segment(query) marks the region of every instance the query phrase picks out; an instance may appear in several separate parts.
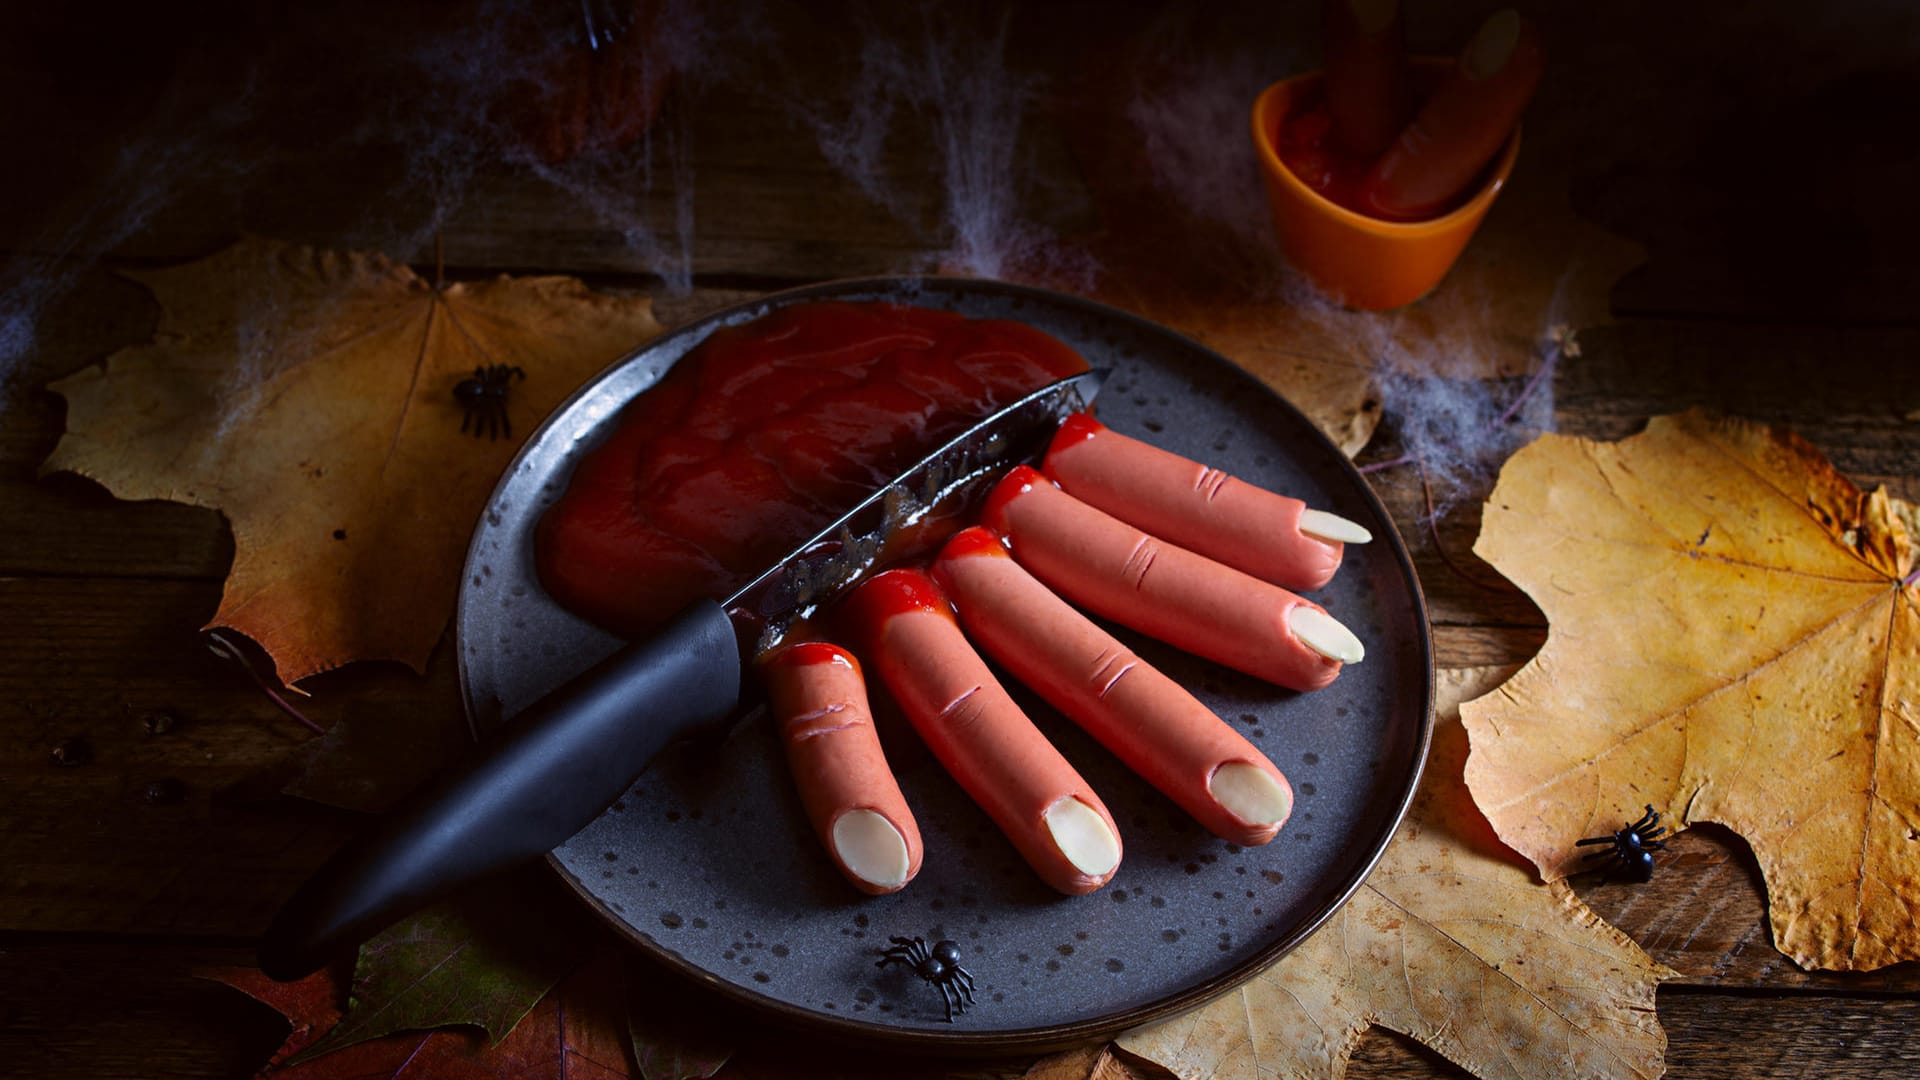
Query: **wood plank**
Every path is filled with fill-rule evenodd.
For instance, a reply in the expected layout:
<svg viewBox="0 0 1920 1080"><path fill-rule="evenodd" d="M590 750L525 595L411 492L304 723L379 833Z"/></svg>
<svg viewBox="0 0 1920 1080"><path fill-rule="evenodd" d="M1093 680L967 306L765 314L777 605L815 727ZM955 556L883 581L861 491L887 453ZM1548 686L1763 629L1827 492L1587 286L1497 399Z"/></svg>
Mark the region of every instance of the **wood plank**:
<svg viewBox="0 0 1920 1080"><path fill-rule="evenodd" d="M1666 1076L1674 1080L1745 1077L1868 1078L1911 1075L1920 1065L1920 1002L1903 999L1741 996L1663 988L1658 997L1658 1014L1668 1037ZM1363 1038L1354 1056L1349 1077L1465 1077L1471 1075L1406 1037L1373 1029Z"/></svg>
<svg viewBox="0 0 1920 1080"><path fill-rule="evenodd" d="M1920 962L1908 962L1869 972L1848 973L1802 970L1774 948L1768 923L1763 879L1747 843L1736 834L1717 826L1702 824L1672 839L1657 857L1655 879L1644 885L1606 880L1599 875L1583 875L1574 881L1578 893L1600 916L1629 935L1655 959L1681 973L1679 984L1698 987L1781 988L1825 988L1834 990L1920 992Z"/></svg>
<svg viewBox="0 0 1920 1080"><path fill-rule="evenodd" d="M1387 507L1412 558L1436 633L1442 628L1512 628L1545 631L1545 619L1533 602L1471 551L1480 528L1481 502L1492 488L1493 472L1478 477L1435 516L1430 515L1421 470L1416 464L1371 473L1366 479ZM1362 458L1382 459L1393 452L1391 442L1377 451L1370 451Z"/></svg>
<svg viewBox="0 0 1920 1080"><path fill-rule="evenodd" d="M0 1056L18 1075L50 1078L134 1078L247 1074L278 1044L286 1028L278 1014L230 989L192 976L196 968L247 964L250 950L237 947L0 939ZM1909 1075L1920 1066L1920 1002L1908 997L1814 993L1740 995L1668 985L1659 992L1657 1008L1668 1035L1668 1075L1677 1079L1747 1076L1837 1078ZM914 1080L1018 1077L1031 1058L978 1061L877 1060L858 1051L772 1030L742 1013L735 1030L762 1032L747 1038L740 1057L758 1075L788 1075L794 1062L839 1066L859 1077L896 1076ZM1452 1077L1469 1075L1407 1037L1373 1028L1359 1041L1349 1077ZM1160 1070L1134 1064L1134 1076L1165 1076Z"/></svg>
<svg viewBox="0 0 1920 1080"><path fill-rule="evenodd" d="M243 935L258 932L280 901L355 827L355 817L277 795L314 736L281 713L231 665L209 654L198 629L218 597L215 583L77 578L0 579L0 654L9 657L0 678L0 789L7 790L7 827L0 830L0 930ZM392 730L389 786L413 783L465 732L451 660L443 649L425 680L391 665L361 665L317 679L302 707L322 727L342 722ZM63 769L50 762L52 748L76 735L90 743L92 763ZM178 804L153 804L145 794L150 782L180 780L184 796ZM174 717L173 731L149 735L142 719L157 709Z"/></svg>
<svg viewBox="0 0 1920 1080"><path fill-rule="evenodd" d="M1432 628L1433 646L1436 668L1517 665L1530 660L1545 644L1547 633L1546 627L1497 627L1436 625Z"/></svg>
<svg viewBox="0 0 1920 1080"><path fill-rule="evenodd" d="M490 154L452 191L442 229L450 265L673 276L730 274L810 279L928 268L927 254L945 243L932 212L939 199L935 175L906 156L926 144L890 147L878 167L897 179L890 209L877 205L828 161L787 100L750 84L682 81L649 142L566 166L508 165ZM382 142L355 146L338 127L309 132L310 145L230 147L255 163L241 172L155 174L145 182L165 198L148 219L128 235L96 229L71 238L48 232L39 221L21 221L0 232L0 249L50 255L61 241L79 240L78 252L167 261L198 257L250 231L322 246L371 246L408 260L431 259L433 204L426 188L406 148ZM454 141L498 137L496 133L449 133ZM245 137L216 131L214 139ZM449 144L456 156L469 147Z"/></svg>
<svg viewBox="0 0 1920 1080"><path fill-rule="evenodd" d="M231 563L234 545L225 518L217 511L159 500L129 502L115 499L103 486L70 473L38 479L0 478L0 522L34 521L33 529L8 529L0 543L0 575L84 575L92 577L165 578L201 580L223 580Z"/></svg>
<svg viewBox="0 0 1920 1080"><path fill-rule="evenodd" d="M0 938L0 1061L8 1075L50 1078L186 1078L251 1076L285 1037L287 1026L276 1012L224 986L190 975L197 967L251 964L251 949L155 945L44 945Z"/></svg>
<svg viewBox="0 0 1920 1080"><path fill-rule="evenodd" d="M1808 322L1914 322L1909 252L1920 235L1920 219L1898 195L1920 182L1920 152L1910 140L1890 140L1871 116L1905 114L1920 100L1920 42L1897 4L1859 4L1820 9L1748 8L1751 18L1729 20L1704 10L1648 4L1601 11L1558 4L1547 18L1559 41L1580 41L1582 48L1558 50L1539 107L1584 156L1574 204L1600 222L1641 240L1650 250L1649 264L1623 281L1613 296L1618 311L1772 321L1783 311ZM1820 130L1819 166L1780 151L1781 132Z"/></svg>
<svg viewBox="0 0 1920 1080"><path fill-rule="evenodd" d="M657 129L657 161L637 150L556 170L504 164L490 129L462 130L457 116L430 132L368 130L364 112L392 87L345 87L330 110L303 99L304 140L272 139L248 124L172 135L249 166L230 170L148 169L139 186L176 193L140 222L79 237L82 249L169 260L202 254L249 230L323 244L374 244L417 259L429 250L433 195L423 178L439 172L448 256L460 265L800 279L921 269L952 241L944 219L951 193L928 122L907 95L941 90L913 64L895 85L893 137L872 144L888 194L883 206L827 159L806 109L843 121L854 113L851 82L860 65L805 60L835 55L846 19L916 55L923 29L857 6L827 13L759 12L752 30L710 17L729 54L682 81ZM1872 99L1896 116L1920 100L1920 57L1894 5L1803 12L1783 4L1733 23L1705 11L1677 13L1647 1L1597 12L1563 4L1542 15L1558 38L1583 47L1555 51L1554 72L1530 116L1523 168L1574 174L1577 206L1650 246L1650 265L1624 282L1616 298L1622 312L1774 319L1783 308L1810 322L1912 322L1906 258L1920 231L1903 195L1920 175L1920 153L1846 105ZM1146 6L1105 6L1097 16L1112 35L1155 33L1210 52L1220 94L1243 94L1233 71L1296 71L1311 64L1312 23L1295 10L1188 23ZM1045 95L1034 95L1022 113L1027 136L1016 179L986 178L1021 217L1084 232L1091 228L1083 183ZM1070 93L1096 35L1064 33L1072 15L1014 21L1008 74L1038 76L1056 93ZM99 155L62 150L71 129L26 118L16 122L9 145L37 148L68 182L27 185L45 199L62 190L92 191L67 207L140 200L80 183L110 171ZM288 27L269 22L210 30L225 57L258 59ZM0 246L49 251L74 238L30 215L0 233ZM1467 35L1471 11L1418 23L1416 46L1448 53ZM1822 132L1822 168L1771 149L1781 127ZM154 101L165 81L148 61L126 97ZM126 102L99 101L94 112L104 125L139 116ZM430 134L441 157L409 162L408 144ZM32 72L62 63L58 49L21 57ZM57 42L100 64L100 43L76 38ZM1249 148L1237 144L1229 161L1250 171ZM342 42L308 36L307 49L342 48ZM1716 78L1700 77L1700 56L1714 56ZM58 78L22 81L26 94ZM482 98L487 85L455 88Z"/></svg>
<svg viewBox="0 0 1920 1080"><path fill-rule="evenodd" d="M1587 437L1617 439L1639 430L1649 416L1700 406L1790 427L1825 452L1841 470L1865 486L1888 482L1897 496L1920 498L1920 421L1909 418L1920 398L1920 366L1907 361L1920 347L1920 329L1819 327L1788 324L1747 325L1630 320L1582 333L1583 357L1564 366L1555 382L1556 415L1563 431Z"/></svg>

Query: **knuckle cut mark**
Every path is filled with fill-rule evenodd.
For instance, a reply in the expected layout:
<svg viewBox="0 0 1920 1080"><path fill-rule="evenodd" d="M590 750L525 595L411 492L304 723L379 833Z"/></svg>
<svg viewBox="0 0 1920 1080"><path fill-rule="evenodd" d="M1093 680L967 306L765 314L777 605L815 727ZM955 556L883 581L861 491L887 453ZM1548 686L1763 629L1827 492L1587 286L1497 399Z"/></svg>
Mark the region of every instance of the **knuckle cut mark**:
<svg viewBox="0 0 1920 1080"><path fill-rule="evenodd" d="M1231 477L1226 473L1218 469L1202 466L1196 479L1195 490L1202 495L1204 500L1210 503L1217 497L1224 486Z"/></svg>
<svg viewBox="0 0 1920 1080"><path fill-rule="evenodd" d="M851 711L848 703L835 703L790 718L786 723L787 731L792 738L804 740L861 726L869 722L863 714Z"/></svg>
<svg viewBox="0 0 1920 1080"><path fill-rule="evenodd" d="M1137 659L1123 648L1110 647L1103 650L1094 660L1089 683L1095 687L1097 696L1104 700L1125 675L1135 667Z"/></svg>
<svg viewBox="0 0 1920 1080"><path fill-rule="evenodd" d="M940 710L939 720L955 728L964 729L974 725L981 717L985 710L985 704L980 697L981 686L976 685L967 690Z"/></svg>
<svg viewBox="0 0 1920 1080"><path fill-rule="evenodd" d="M1143 587L1145 577L1160 552L1160 546L1154 538L1143 535L1130 552L1120 570L1121 577L1137 590Z"/></svg>

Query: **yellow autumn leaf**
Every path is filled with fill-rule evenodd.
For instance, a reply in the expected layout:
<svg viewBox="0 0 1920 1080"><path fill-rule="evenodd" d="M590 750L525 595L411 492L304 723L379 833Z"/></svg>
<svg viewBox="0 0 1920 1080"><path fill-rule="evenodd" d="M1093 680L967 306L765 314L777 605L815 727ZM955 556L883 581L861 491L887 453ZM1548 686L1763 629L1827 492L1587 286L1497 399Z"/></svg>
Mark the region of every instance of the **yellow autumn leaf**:
<svg viewBox="0 0 1920 1080"><path fill-rule="evenodd" d="M1340 1077L1365 1028L1374 1023L1410 1035L1481 1077L1655 1077L1664 1071L1665 1036L1653 1012L1656 985L1673 974L1589 910L1563 883L1542 884L1498 842L1468 796L1461 774L1468 750L1457 703L1496 684L1511 669L1467 669L1440 673L1434 742L1418 796L1379 864L1353 898L1303 944L1251 981L1196 1010L1121 1035L1118 1046L1190 1080L1266 1080L1281 1077Z"/></svg>
<svg viewBox="0 0 1920 1080"><path fill-rule="evenodd" d="M1084 1047L1061 1052L1036 1061L1022 1076L1020 1080L1133 1080L1132 1074L1106 1045Z"/></svg>
<svg viewBox="0 0 1920 1080"><path fill-rule="evenodd" d="M357 659L399 660L420 670L451 613L467 541L484 500L526 433L583 381L659 331L647 299L597 295L570 277L508 278L438 288L378 254L328 252L251 238L211 257L175 268L129 275L151 288L163 312L153 342L125 350L50 386L67 399L67 432L41 469L86 474L123 499L164 499L219 509L232 524L236 553L212 626L230 627L261 643L289 683ZM505 400L513 438L480 440L462 432L463 410L452 389L480 366L520 367Z"/></svg>
<svg viewBox="0 0 1920 1080"><path fill-rule="evenodd" d="M1920 626L1907 507L1882 492L1862 493L1801 438L1756 423L1693 412L1652 420L1644 433L1614 444L1547 435L1513 456L1489 499L1476 552L1527 592L1548 616L1551 634L1540 655L1499 691L1463 710L1474 748L1467 775L1475 797L1505 839L1553 879L1582 868L1580 838L1614 831L1651 804L1676 830L1701 820L1721 823L1746 837L1764 873L1776 946L1803 966L1864 971L1920 955Z"/></svg>

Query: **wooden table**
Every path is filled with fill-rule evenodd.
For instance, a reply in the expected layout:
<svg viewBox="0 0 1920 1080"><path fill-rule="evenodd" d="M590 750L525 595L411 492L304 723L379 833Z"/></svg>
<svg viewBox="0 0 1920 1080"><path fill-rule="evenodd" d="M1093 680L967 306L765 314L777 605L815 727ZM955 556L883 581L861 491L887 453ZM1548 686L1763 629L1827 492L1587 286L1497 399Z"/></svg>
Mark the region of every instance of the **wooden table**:
<svg viewBox="0 0 1920 1080"><path fill-rule="evenodd" d="M36 335L0 404L0 1075L138 1077L247 1075L282 1038L277 1015L191 973L200 966L243 963L276 905L360 820L276 794L273 779L308 738L203 644L233 545L220 514L169 503L124 503L74 476L35 476L62 431L63 405L40 386L151 334L155 305L115 271L206 255L246 231L331 246L372 245L427 259L433 200L379 140L302 154L307 131L335 136L361 99L303 100L307 113L222 116L245 99L166 97L167 87L222 87L249 63L269 82L314 30L376 15L353 8L327 17L126 12L86 27L52 12L24 14L5 69L8 197L0 201L1 316L27 311ZM1920 287L1911 252L1920 249L1920 160L1910 121L1920 103L1920 28L1894 4L1814 10L1777 3L1780 13L1687 13L1654 4L1546 11L1556 72L1530 123L1578 125L1590 150L1572 179L1580 213L1647 246L1650 259L1612 291L1614 323L1582 332L1583 356L1558 368L1551 387L1559 431L1611 439L1632 433L1650 416L1701 404L1795 427L1859 483L1920 499ZM844 33L860 12L823 6L814 22L762 22L790 67L727 66L738 26L707 41L657 130L691 148L633 209L670 241L676 212L690 211L694 242L686 259L658 258L622 239L618 221L522 168L452 155L438 160L475 172L440 224L451 274L573 272L601 289L653 292L668 325L748 294L825 278L919 267L950 243L939 216L945 188L931 142L908 131L880 148L892 201L877 203L822 154L819 140L771 95L859 62ZM1913 963L1853 977L1800 971L1771 947L1756 863L1738 836L1699 827L1674 842L1652 886L1581 885L1583 898L1681 976L1658 994L1675 1077L1911 1075L1920 1065L1920 974ZM1418 473L1402 468L1373 475L1418 561L1441 667L1524 662L1548 632L1533 605L1469 553L1479 516L1471 498L1428 527ZM313 680L312 717L425 716L454 731L459 710L452 659L442 647L425 677L373 664ZM1076 171L1056 132L1038 124L1022 166L1049 225L1074 226ZM1010 23L1010 70L1043 67L1094 11L1021 12ZM1351 1075L1444 1075L1458 1070L1405 1038L1375 1030L1362 1043ZM1308 67L1315 50L1307 14L1272 15L1271 74ZM1467 15L1420 12L1413 40L1441 49L1464 36ZM90 739L96 760L80 769L50 766L50 750L75 733ZM1164 32L1166 13L1129 9L1111 17L1125 34ZM924 1064L924 1073L1017 1074L1025 1062ZM185 782L184 804L150 805L142 794L160 776ZM1362 462L1401 453L1391 415ZM155 737L140 719L166 709L179 726ZM422 97L463 86L425 83Z"/></svg>

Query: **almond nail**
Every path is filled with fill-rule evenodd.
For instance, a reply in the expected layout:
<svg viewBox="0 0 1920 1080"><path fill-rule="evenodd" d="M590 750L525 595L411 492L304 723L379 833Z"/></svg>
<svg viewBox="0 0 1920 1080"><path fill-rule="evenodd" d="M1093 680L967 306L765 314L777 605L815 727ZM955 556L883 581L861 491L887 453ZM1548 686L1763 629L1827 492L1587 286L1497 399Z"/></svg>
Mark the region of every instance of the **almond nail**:
<svg viewBox="0 0 1920 1080"><path fill-rule="evenodd" d="M1284 822L1291 812L1293 799L1287 787L1267 771L1247 762L1230 762L1219 766L1209 781L1209 792L1217 802L1231 814L1250 825L1273 826Z"/></svg>
<svg viewBox="0 0 1920 1080"><path fill-rule="evenodd" d="M1344 663L1355 663L1364 659L1364 647L1360 640L1343 624L1324 612L1300 603L1292 608L1288 617L1289 627L1299 641L1325 657Z"/></svg>
<svg viewBox="0 0 1920 1080"><path fill-rule="evenodd" d="M1044 818L1056 846L1077 869L1092 878L1103 878L1112 873L1120 861L1121 853L1118 839L1101 815L1076 798L1068 797L1056 802L1046 810Z"/></svg>
<svg viewBox="0 0 1920 1080"><path fill-rule="evenodd" d="M1307 509L1302 511L1297 529L1303 534L1326 542L1354 543L1367 543L1373 539L1371 532L1356 522L1325 511Z"/></svg>
<svg viewBox="0 0 1920 1080"><path fill-rule="evenodd" d="M875 811L863 808L850 810L838 816L832 827L832 843L839 860L849 873L876 887L898 890L908 879L910 857L906 843L900 832L887 818Z"/></svg>
<svg viewBox="0 0 1920 1080"><path fill-rule="evenodd" d="M1509 8L1495 13L1482 24L1464 51L1463 65L1469 77L1477 81L1490 78L1504 68L1514 51L1520 37L1521 19L1517 12Z"/></svg>

